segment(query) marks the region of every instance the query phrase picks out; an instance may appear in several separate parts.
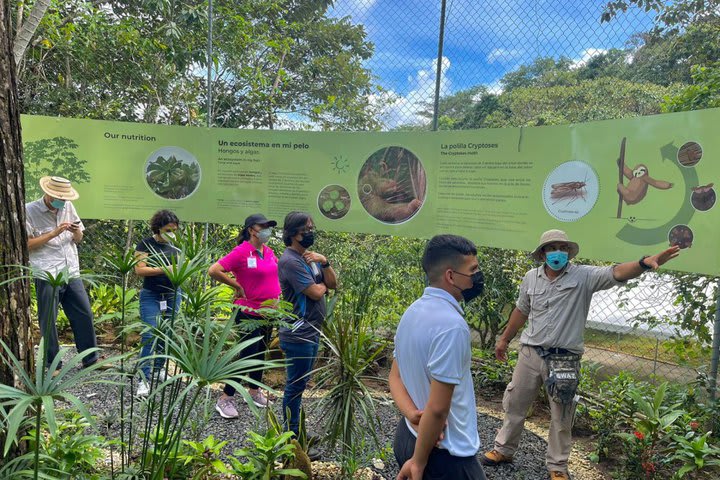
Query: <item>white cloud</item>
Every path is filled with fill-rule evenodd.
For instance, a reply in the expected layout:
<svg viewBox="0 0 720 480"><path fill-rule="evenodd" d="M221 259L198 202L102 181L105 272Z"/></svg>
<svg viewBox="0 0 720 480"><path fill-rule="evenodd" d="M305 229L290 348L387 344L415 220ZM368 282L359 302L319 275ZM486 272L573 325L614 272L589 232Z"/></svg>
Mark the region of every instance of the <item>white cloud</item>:
<svg viewBox="0 0 720 480"><path fill-rule="evenodd" d="M516 49L512 49L496 48L489 53L486 59L489 64L498 63L506 63L511 62L518 59L522 56L522 51Z"/></svg>
<svg viewBox="0 0 720 480"><path fill-rule="evenodd" d="M575 69L580 68L586 65L593 57L604 54L608 52L608 50L604 49L589 48L582 51L580 55L580 58L574 59L571 68Z"/></svg>
<svg viewBox="0 0 720 480"><path fill-rule="evenodd" d="M350 16L359 20L365 18L369 11L374 7L378 0L345 0L341 2L338 2L332 7L329 10L330 15L337 17Z"/></svg>
<svg viewBox="0 0 720 480"><path fill-rule="evenodd" d="M486 86L487 92L488 93L496 95L499 95L503 93L503 87L501 84L499 79L496 79L496 80ZM473 99L473 100L478 101L480 100L481 94L478 94L478 97Z"/></svg>
<svg viewBox="0 0 720 480"><path fill-rule="evenodd" d="M380 105L383 111L382 118L387 128L394 128L401 125L416 124L426 122L427 118L420 116L419 111L427 110L428 105L432 105L434 100L437 63L437 59L426 61L425 67L418 70L414 76L407 77L410 90L404 97L390 90L382 95L371 98L372 102ZM443 57L441 64L440 87L440 96L450 95L451 84L446 74L451 65L450 59Z"/></svg>

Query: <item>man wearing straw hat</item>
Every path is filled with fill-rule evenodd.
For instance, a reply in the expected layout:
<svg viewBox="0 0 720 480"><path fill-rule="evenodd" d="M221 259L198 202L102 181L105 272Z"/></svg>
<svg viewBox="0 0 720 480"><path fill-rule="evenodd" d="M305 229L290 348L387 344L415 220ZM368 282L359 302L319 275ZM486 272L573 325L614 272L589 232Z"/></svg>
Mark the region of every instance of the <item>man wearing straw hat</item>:
<svg viewBox="0 0 720 480"><path fill-rule="evenodd" d="M83 284L78 276L80 272L78 254L76 245L82 241L84 226L71 201L80 197L68 179L55 176L47 176L40 179L40 186L44 193L42 198L26 204L26 223L30 264L33 269L41 272L40 277L47 274L57 277L60 273L70 280L55 290L49 282L36 276L35 283L41 333L45 339L47 350L46 363L48 367L59 351L59 345L56 324L59 302L68 318L73 332L78 353L96 346L96 337L93 324L93 316L88 297ZM97 352L82 359L86 368L98 361Z"/></svg>
<svg viewBox="0 0 720 480"><path fill-rule="evenodd" d="M640 276L643 272L656 269L678 255L680 247L674 246L652 256L645 256L638 260L606 267L575 265L568 262L580 252L578 244L569 240L565 232L558 230L550 230L543 233L538 246L530 255L542 265L528 272L521 283L519 297L505 329L496 344L495 352L497 360L506 361L508 345L522 327L527 324L521 335L518 359L511 382L507 386L503 400L505 415L503 425L496 437L493 449L481 456L481 462L488 467L511 462L518 445L528 410L537 395L540 385L544 383L548 393L551 415L546 461L551 480L569 479L567 463L571 448L571 431L577 398L575 393L578 385L580 358L584 350L583 334L593 293L619 285L630 279Z"/></svg>

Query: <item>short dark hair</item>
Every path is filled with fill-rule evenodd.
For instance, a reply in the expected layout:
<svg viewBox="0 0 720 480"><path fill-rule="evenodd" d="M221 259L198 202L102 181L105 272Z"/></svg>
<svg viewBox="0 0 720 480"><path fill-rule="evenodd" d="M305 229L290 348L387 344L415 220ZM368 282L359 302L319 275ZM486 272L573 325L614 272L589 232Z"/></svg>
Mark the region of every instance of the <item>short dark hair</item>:
<svg viewBox="0 0 720 480"><path fill-rule="evenodd" d="M313 220L309 213L297 211L294 211L287 214L284 220L283 231L283 236L282 234L283 241L286 246L292 246L292 238L300 232L305 226L308 220Z"/></svg>
<svg viewBox="0 0 720 480"><path fill-rule="evenodd" d="M169 224L173 223L179 226L180 222L176 214L169 210L159 210L154 214L150 220L150 228L154 234L159 234L161 228Z"/></svg>
<svg viewBox="0 0 720 480"><path fill-rule="evenodd" d="M444 234L435 236L427 243L422 260L422 267L431 282L436 281L447 268L455 269L459 267L464 258L471 255L476 257L477 253L476 246L469 240L463 237L455 235Z"/></svg>

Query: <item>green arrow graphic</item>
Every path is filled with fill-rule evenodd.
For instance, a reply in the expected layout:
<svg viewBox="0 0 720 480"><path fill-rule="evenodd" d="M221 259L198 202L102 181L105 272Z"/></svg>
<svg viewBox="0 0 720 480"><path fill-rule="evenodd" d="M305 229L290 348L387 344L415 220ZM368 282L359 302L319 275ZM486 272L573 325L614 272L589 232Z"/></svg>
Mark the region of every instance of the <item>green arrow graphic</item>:
<svg viewBox="0 0 720 480"><path fill-rule="evenodd" d="M698 186L698 177L694 168L688 168L681 166L677 160L677 153L679 149L671 142L660 148L660 153L662 160L669 160L679 167L684 181L684 201L677 213L666 223L658 227L650 229L642 229L629 224L624 225L616 236L620 240L634 245L647 246L665 242L669 231L674 226L680 224L688 224L695 212L690 200L692 192L691 188Z"/></svg>

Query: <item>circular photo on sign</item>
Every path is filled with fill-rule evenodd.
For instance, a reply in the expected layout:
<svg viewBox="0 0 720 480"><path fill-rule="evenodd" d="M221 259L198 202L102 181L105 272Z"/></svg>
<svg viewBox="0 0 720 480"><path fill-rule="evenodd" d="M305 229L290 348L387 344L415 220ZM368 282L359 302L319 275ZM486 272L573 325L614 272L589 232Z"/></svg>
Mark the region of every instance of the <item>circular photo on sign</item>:
<svg viewBox="0 0 720 480"><path fill-rule="evenodd" d="M702 157L703 153L701 145L696 142L692 141L684 144L678 151L677 155L677 159L680 164L685 167L692 167L699 163Z"/></svg>
<svg viewBox="0 0 720 480"><path fill-rule="evenodd" d="M556 167L546 178L542 192L544 205L547 212L556 219L565 222L570 222L578 220L590 212L594 206L599 196L599 179L593 168L585 162L575 160L563 163Z"/></svg>
<svg viewBox="0 0 720 480"><path fill-rule="evenodd" d="M362 205L366 212L376 219L387 224L399 224L407 221L417 214L425 200L427 183L425 170L417 156L408 149L398 146L390 146L378 150L368 157L360 171L357 184L358 194Z"/></svg>
<svg viewBox="0 0 720 480"><path fill-rule="evenodd" d="M167 146L154 151L147 159L144 172L145 180L149 188L157 195L165 199L178 200L187 198L193 194L200 185L201 177L201 169L199 163L193 154L182 148L174 146Z"/></svg>
<svg viewBox="0 0 720 480"><path fill-rule="evenodd" d="M710 210L715 204L717 199L716 192L713 187L713 183L692 188L691 201L693 207L697 210L702 212Z"/></svg>
<svg viewBox="0 0 720 480"><path fill-rule="evenodd" d="M324 217L334 220L339 219L345 216L350 209L351 199L349 192L345 187L338 185L329 185L322 189L318 197L318 208Z"/></svg>
<svg viewBox="0 0 720 480"><path fill-rule="evenodd" d="M694 235L692 230L686 225L676 225L669 231L668 236L668 241L671 246L678 245L681 249L690 248L692 245L694 239Z"/></svg>

